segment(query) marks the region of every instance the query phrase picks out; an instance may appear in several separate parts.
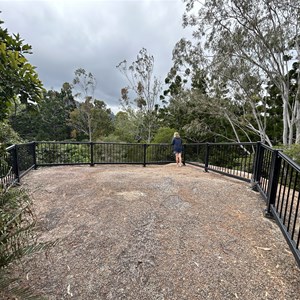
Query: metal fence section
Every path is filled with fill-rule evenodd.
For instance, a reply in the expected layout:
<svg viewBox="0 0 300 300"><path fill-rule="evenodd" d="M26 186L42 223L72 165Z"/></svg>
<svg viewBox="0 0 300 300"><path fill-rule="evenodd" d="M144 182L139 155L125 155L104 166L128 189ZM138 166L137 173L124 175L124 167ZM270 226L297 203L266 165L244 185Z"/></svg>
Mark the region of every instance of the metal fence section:
<svg viewBox="0 0 300 300"><path fill-rule="evenodd" d="M83 143L51 142L36 142L36 162L37 166L69 165L90 164L90 165L101 164L141 164L145 166L148 164L153 164L168 163L174 161L171 145L169 144L151 144L129 143Z"/></svg>
<svg viewBox="0 0 300 300"><path fill-rule="evenodd" d="M257 150L255 162L254 171L253 181L259 191L265 200L267 201L268 196L268 192L270 188L270 179L272 175L272 164L275 162L272 162L274 150L271 148L265 145L258 143L257 146Z"/></svg>
<svg viewBox="0 0 300 300"><path fill-rule="evenodd" d="M175 162L175 155L173 154L172 147L170 144L149 144L144 147L146 147L145 152L146 158L146 162L150 164L163 164L168 163Z"/></svg>
<svg viewBox="0 0 300 300"><path fill-rule="evenodd" d="M15 145L6 149L6 151L1 155L0 162L0 178L1 188L4 189L14 183L16 179L16 175L14 171L14 160L13 162L15 151Z"/></svg>
<svg viewBox="0 0 300 300"><path fill-rule="evenodd" d="M184 145L184 161L194 165L199 166L204 168L205 166L206 156L208 145L207 143L188 143Z"/></svg>
<svg viewBox="0 0 300 300"><path fill-rule="evenodd" d="M277 151L274 153L275 161L275 168L274 173L275 173L273 185L276 191L276 196L270 195L268 205L268 209L272 214L278 223L292 250L300 266L300 250L299 246L300 240L300 211L299 207L300 203L300 199L299 195L300 189L300 167L289 159L289 158L282 153Z"/></svg>
<svg viewBox="0 0 300 300"><path fill-rule="evenodd" d="M5 189L17 182L19 182L20 178L26 174L30 170L35 167L36 163L35 156L35 143L34 142L30 143L17 145L13 145L7 148L5 152L1 155L0 160L0 184L1 188Z"/></svg>
<svg viewBox="0 0 300 300"><path fill-rule="evenodd" d="M186 144L184 157L186 162L203 167L206 171L210 170L243 180L247 181L251 181L253 176L253 170L257 146L256 143L202 143L198 144Z"/></svg>
<svg viewBox="0 0 300 300"><path fill-rule="evenodd" d="M259 149L257 153L255 172L254 178L257 187L267 204L266 212L266 216L273 217L276 221L282 232L299 266L300 266L300 211L300 167L288 157L280 151L272 149L264 145L259 145Z"/></svg>
<svg viewBox="0 0 300 300"><path fill-rule="evenodd" d="M92 143L93 151L93 160L92 164L144 164L144 145L136 143L137 144L131 143L133 144L125 143Z"/></svg>
<svg viewBox="0 0 300 300"><path fill-rule="evenodd" d="M71 165L86 164L92 164L92 157L91 153L92 149L91 143L73 142L36 142L36 162L37 166Z"/></svg>

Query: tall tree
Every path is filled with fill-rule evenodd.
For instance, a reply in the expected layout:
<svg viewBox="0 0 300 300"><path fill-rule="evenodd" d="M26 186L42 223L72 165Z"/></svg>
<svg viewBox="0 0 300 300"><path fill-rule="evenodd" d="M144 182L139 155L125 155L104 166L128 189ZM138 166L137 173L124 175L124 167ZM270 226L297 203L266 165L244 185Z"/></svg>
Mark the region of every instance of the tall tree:
<svg viewBox="0 0 300 300"><path fill-rule="evenodd" d="M140 132L139 133L148 143L152 140L154 133L157 128L157 115L159 104L160 94L162 87L160 80L153 75L154 67L154 57L148 53L146 49L142 48L137 56L137 59L129 67L126 60L122 61L117 67L122 74L126 77L128 84L129 85L121 90L121 103L125 111L138 121L137 126ZM130 99L130 92L133 92L134 96L133 100Z"/></svg>
<svg viewBox="0 0 300 300"><path fill-rule="evenodd" d="M81 103L76 110L72 113L71 117L71 121L73 125L78 130L84 133L84 134L88 134L89 141L92 141L93 133L93 123L92 110L94 106L94 100L95 102L94 94L97 84L96 79L92 73L87 71L82 68L80 68L75 71L75 77L73 80L73 88L78 91L75 95L80 103Z"/></svg>
<svg viewBox="0 0 300 300"><path fill-rule="evenodd" d="M77 108L73 110L70 114L70 126L75 129L75 134L72 135L78 139L89 137L89 141L94 141L99 140L103 137L111 133L114 129L112 119L112 113L110 109L106 108L106 105L103 101L95 99L92 104L88 98L85 102L79 103Z"/></svg>
<svg viewBox="0 0 300 300"><path fill-rule="evenodd" d="M75 130L77 136L80 132L84 136L88 136L89 141L97 140L113 131L113 127L111 118L112 114L111 110L106 108L106 105L103 101L95 99L94 95L97 83L96 79L92 73L80 68L75 71L75 77L73 81L73 88L78 91L75 95L78 101L77 107L70 113L70 124Z"/></svg>
<svg viewBox="0 0 300 300"><path fill-rule="evenodd" d="M289 80L286 76L289 70L291 61L299 61L300 53L299 43L300 7L299 1L293 0L284 2L277 0L255 0L250 2L246 0L232 0L199 2L194 0L184 0L186 4L186 12L184 16L184 26L190 25L196 27L194 34L197 44L190 48L196 51L200 49L201 55L206 54L206 59L214 72L222 72L222 69L212 68L219 65L221 60L232 66L239 64L244 60L252 68L259 70L261 77L265 84L270 80L276 85L280 94L283 108L283 126L282 139L284 144L290 144L295 140L298 144L300 140L300 123L299 92L296 93L294 98L290 102L290 89ZM299 83L300 78L299 71L296 79ZM192 12L197 11L197 15Z"/></svg>

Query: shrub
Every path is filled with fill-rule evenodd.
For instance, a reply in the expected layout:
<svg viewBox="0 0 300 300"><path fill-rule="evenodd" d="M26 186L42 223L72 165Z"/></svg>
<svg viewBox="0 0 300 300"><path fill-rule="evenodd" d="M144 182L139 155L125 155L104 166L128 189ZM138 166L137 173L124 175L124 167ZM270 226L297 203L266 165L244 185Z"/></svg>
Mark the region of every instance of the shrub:
<svg viewBox="0 0 300 300"><path fill-rule="evenodd" d="M283 147L283 152L287 155L294 161L298 164L300 164L300 144L294 144L284 148Z"/></svg>
<svg viewBox="0 0 300 300"><path fill-rule="evenodd" d="M32 202L24 189L12 188L8 190L0 190L0 299L11 299L10 297L14 297L13 299L32 299L36 298L28 287L20 287L12 283L17 282L17 278L12 278L9 272L9 267L11 263L22 258L25 255L38 251L50 246L52 243L38 243L34 231L35 223L35 217L31 208Z"/></svg>

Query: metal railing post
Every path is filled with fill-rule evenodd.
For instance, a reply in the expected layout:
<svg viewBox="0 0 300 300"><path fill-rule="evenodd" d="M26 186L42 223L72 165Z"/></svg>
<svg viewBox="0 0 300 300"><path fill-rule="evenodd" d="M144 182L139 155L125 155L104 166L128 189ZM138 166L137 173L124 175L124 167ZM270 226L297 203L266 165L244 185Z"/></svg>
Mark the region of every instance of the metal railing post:
<svg viewBox="0 0 300 300"><path fill-rule="evenodd" d="M255 189L259 183L261 175L262 169L263 159L264 153L264 149L262 146L261 142L257 142L255 159L254 164L253 177L252 188Z"/></svg>
<svg viewBox="0 0 300 300"><path fill-rule="evenodd" d="M278 150L274 150L272 153L271 169L270 171L269 180L269 184L267 194L267 207L265 211L265 217L272 218L273 218L271 211L271 205L275 205L277 191L279 179L280 169L281 163L281 159L278 155Z"/></svg>
<svg viewBox="0 0 300 300"><path fill-rule="evenodd" d="M94 166L94 143L92 142L90 142L90 156L91 160L90 161L90 165L91 167Z"/></svg>
<svg viewBox="0 0 300 300"><path fill-rule="evenodd" d="M209 158L209 143L206 143L206 147L205 158L205 168L204 166L205 172L208 172Z"/></svg>
<svg viewBox="0 0 300 300"><path fill-rule="evenodd" d="M147 144L143 144L143 150L144 148L143 155L143 167L146 167L146 158Z"/></svg>
<svg viewBox="0 0 300 300"><path fill-rule="evenodd" d="M16 178L15 178L17 182L20 182L20 174L19 169L18 156L17 145L15 145L12 152L12 163L13 171L15 175Z"/></svg>
<svg viewBox="0 0 300 300"><path fill-rule="evenodd" d="M32 142L32 151L33 161L35 171L37 169L37 165L36 152L36 142Z"/></svg>

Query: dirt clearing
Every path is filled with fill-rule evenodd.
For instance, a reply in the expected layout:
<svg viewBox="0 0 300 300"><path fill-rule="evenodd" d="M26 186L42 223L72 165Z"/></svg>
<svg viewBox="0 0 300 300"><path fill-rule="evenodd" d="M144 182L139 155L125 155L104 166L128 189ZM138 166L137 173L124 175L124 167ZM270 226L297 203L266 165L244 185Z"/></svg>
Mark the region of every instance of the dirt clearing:
<svg viewBox="0 0 300 300"><path fill-rule="evenodd" d="M20 267L24 272L23 281L48 299L168 299L172 300L195 299L285 299L289 300L300 299L300 271L279 229L275 223L263 217L264 202L258 193L252 191L249 184L190 166L178 167L174 164L160 166L139 166L109 165L92 167L86 166L41 168L31 172L22 179L22 184L32 196L38 221L38 230L41 242L59 239L59 243L48 251L32 255L24 259Z"/></svg>

